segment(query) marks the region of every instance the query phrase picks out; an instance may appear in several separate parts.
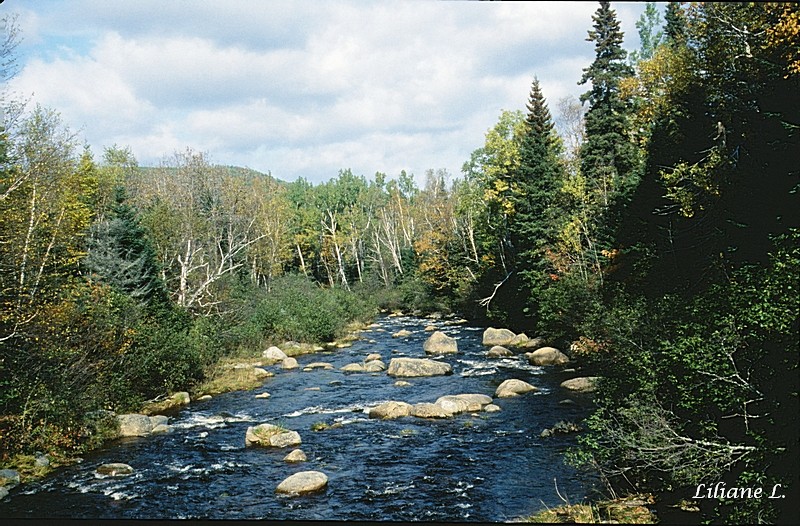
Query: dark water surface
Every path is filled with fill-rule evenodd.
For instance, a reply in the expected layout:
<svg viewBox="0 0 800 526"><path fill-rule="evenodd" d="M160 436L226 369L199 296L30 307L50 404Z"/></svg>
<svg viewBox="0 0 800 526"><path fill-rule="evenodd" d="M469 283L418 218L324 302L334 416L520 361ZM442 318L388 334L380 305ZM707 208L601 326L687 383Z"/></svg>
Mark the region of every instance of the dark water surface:
<svg viewBox="0 0 800 526"><path fill-rule="evenodd" d="M59 469L46 479L15 488L0 506L0 516L8 518L240 519L370 521L462 521L507 522L562 503L554 486L573 503L581 501L597 483L564 464L561 453L575 442L575 434L540 438L541 431L562 419L577 421L587 413L587 401L559 387L560 381L573 376L559 368L530 366L522 355L501 359L487 359L481 341L482 327L444 326L442 322L410 317L382 318L350 348L297 357L301 367L311 362L330 362L336 370L284 371L277 366L267 367L277 374L254 391L226 393L204 402L195 402L170 416L171 434L117 440L86 457L82 463ZM435 420L410 417L387 421L369 420L365 410L384 401L433 402L442 395L478 392L493 396L497 385L509 378L520 378L540 389L516 398L494 400L503 410L497 413L461 414L449 419ZM360 362L370 353L380 353L387 365L393 356L423 357L424 326L432 323L458 340L459 354L436 357L452 365L453 376L408 379L411 387L397 387L386 373L343 373L337 369L351 362ZM300 433L308 462L289 465L282 460L290 449L245 448L245 429L263 422L279 423ZM327 490L300 498L275 495L275 487L292 473L317 469L330 477ZM94 473L99 464L122 461L134 467L135 474L125 477L102 477ZM403 328L414 331L410 338L396 339L390 335ZM320 431L310 430L316 422L344 425ZM558 405L566 397L576 400L578 405ZM269 399L255 399L256 393L271 392Z"/></svg>

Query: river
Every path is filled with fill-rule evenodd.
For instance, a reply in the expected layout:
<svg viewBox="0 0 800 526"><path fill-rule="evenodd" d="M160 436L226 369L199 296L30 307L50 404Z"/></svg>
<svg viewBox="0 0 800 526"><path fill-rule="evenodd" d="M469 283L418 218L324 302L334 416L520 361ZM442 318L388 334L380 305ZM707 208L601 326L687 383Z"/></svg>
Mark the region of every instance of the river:
<svg viewBox="0 0 800 526"><path fill-rule="evenodd" d="M195 402L169 415L173 433L115 440L71 466L60 468L43 480L16 487L0 506L0 515L9 518L144 519L220 519L507 522L563 503L558 493L577 504L597 485L597 481L563 463L563 452L575 443L575 434L540 437L541 431L561 420L579 421L588 411L589 400L559 387L562 380L575 376L559 367L530 366L521 354L501 359L487 358L480 328L404 316L380 318L352 347L297 357L301 367L310 362L329 361L335 370L283 371L278 366L266 367L277 374L256 390L226 393L204 402ZM441 395L468 393L494 394L496 387L507 378L523 379L540 389L514 398L494 399L502 410L494 413L462 414L446 419L401 418L394 420L368 420L365 410L384 401L433 402ZM458 340L459 354L436 357L452 365L453 375L406 379L413 385L398 388L386 373L343 373L339 369L347 363L360 362L370 353L380 353L387 366L392 357L425 357L421 345L430 334L422 329L431 323ZM279 423L300 433L308 462L290 465L282 460L289 450L245 447L245 429L263 422ZM308 470L323 471L330 479L324 491L299 497L278 496L274 488L292 473ZM124 461L136 470L128 477L104 477L94 473L99 464ZM408 338L391 338L400 328L413 331ZM338 425L318 432L311 429L318 422ZM255 399L261 392L270 392L271 398ZM577 404L559 404L567 397Z"/></svg>

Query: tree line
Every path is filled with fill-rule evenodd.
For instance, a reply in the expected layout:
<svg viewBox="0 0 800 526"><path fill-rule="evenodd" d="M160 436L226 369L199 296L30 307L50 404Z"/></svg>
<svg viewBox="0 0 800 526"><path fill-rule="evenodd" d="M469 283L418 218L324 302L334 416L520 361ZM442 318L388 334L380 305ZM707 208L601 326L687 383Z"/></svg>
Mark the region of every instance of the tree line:
<svg viewBox="0 0 800 526"><path fill-rule="evenodd" d="M125 410L201 379L208 366L223 356L249 352L277 338L322 341L338 337L347 322L385 308L423 312L448 311L538 335L567 350L600 377L595 409L571 461L600 473L610 494L650 491L687 499L698 484L725 481L731 486L782 484L797 496L797 372L800 251L798 228L798 113L800 8L794 3L649 3L637 23L641 48L628 55L615 11L608 2L600 2L586 39L596 50L580 81L588 90L579 99L561 99L554 118L537 78L533 79L525 111L503 111L456 177L445 170L427 170L420 188L411 173L365 177L345 168L326 183L286 182L256 171L214 164L206 153L186 148L152 167L140 167L129 147L108 146L98 160L52 109L4 102L6 121L0 137L0 389L2 456L48 448L80 450L97 434L83 416L99 409ZM780 501L710 499L699 504L704 515L733 521L787 520L790 496ZM17 28L7 16L2 57L4 81L13 75Z"/></svg>

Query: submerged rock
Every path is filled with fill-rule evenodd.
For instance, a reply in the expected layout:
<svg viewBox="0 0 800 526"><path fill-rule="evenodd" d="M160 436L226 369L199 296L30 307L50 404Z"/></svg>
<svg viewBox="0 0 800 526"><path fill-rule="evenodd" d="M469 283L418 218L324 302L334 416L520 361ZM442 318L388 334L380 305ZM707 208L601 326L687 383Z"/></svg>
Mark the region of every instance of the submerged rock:
<svg viewBox="0 0 800 526"><path fill-rule="evenodd" d="M412 332L408 330L404 329L401 330L396 332L392 334L393 339L394 338L402 338L407 337L412 335Z"/></svg>
<svg viewBox="0 0 800 526"><path fill-rule="evenodd" d="M423 345L423 349L426 354L450 354L458 352L457 341L453 338L448 336L440 331L435 331L425 342Z"/></svg>
<svg viewBox="0 0 800 526"><path fill-rule="evenodd" d="M399 387L407 387L412 385L412 384L406 381L402 380L399 380L394 383L394 386Z"/></svg>
<svg viewBox="0 0 800 526"><path fill-rule="evenodd" d="M276 489L276 493L289 494L296 494L296 495L308 493L320 490L328 485L328 478L324 473L316 471L303 471L290 476L280 483Z"/></svg>
<svg viewBox="0 0 800 526"><path fill-rule="evenodd" d="M513 397L532 391L537 391L538 388L524 381L517 379L508 379L501 383L496 390L495 396L501 398L506 398Z"/></svg>
<svg viewBox="0 0 800 526"><path fill-rule="evenodd" d="M101 475L118 476L126 476L131 474L135 471L130 465L122 463L110 463L101 465L97 468L96 472Z"/></svg>
<svg viewBox="0 0 800 526"><path fill-rule="evenodd" d="M422 377L444 375L452 374L452 368L449 364L428 359L404 358L392 358L387 373L389 376L400 377Z"/></svg>
<svg viewBox="0 0 800 526"><path fill-rule="evenodd" d="M500 407L494 404L489 404L484 407L484 411L487 412L497 412L502 411Z"/></svg>

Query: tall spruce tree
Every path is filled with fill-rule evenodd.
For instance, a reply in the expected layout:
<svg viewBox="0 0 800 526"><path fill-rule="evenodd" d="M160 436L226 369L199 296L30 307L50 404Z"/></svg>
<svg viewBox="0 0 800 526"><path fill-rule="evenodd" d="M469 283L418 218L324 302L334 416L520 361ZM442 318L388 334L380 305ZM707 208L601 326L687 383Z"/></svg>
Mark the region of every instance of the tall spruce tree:
<svg viewBox="0 0 800 526"><path fill-rule="evenodd" d="M581 95L581 101L590 105L585 117L586 141L581 152L581 171L593 193L593 200L596 205L597 237L600 245L610 246L615 221L613 214L619 212L618 203L631 192L638 181L637 170L637 151L635 145L629 140L626 127L630 109L620 94L620 80L633 74L633 70L626 61L627 52L622 47L623 35L615 12L607 1L601 1L600 6L593 16L594 29L589 31L587 41L595 42L596 57L593 63L585 69L579 84L591 83L591 90Z"/></svg>
<svg viewBox="0 0 800 526"><path fill-rule="evenodd" d="M525 121L525 132L520 143L520 165L515 178L515 213L511 227L511 238L516 254L516 265L522 299L528 303L532 294L546 284L550 271L545 250L550 245L555 234L557 217L556 202L563 175L558 158L560 151L560 142L555 132L552 118L538 80L534 77L527 105L528 112Z"/></svg>
<svg viewBox="0 0 800 526"><path fill-rule="evenodd" d="M87 255L83 263L90 276L113 287L137 301L141 306L159 307L167 305L168 297L165 286L160 276L154 248L138 218L135 209L126 202L126 194L123 187L117 187L115 191L115 200L108 218L94 225L92 234L88 243Z"/></svg>

